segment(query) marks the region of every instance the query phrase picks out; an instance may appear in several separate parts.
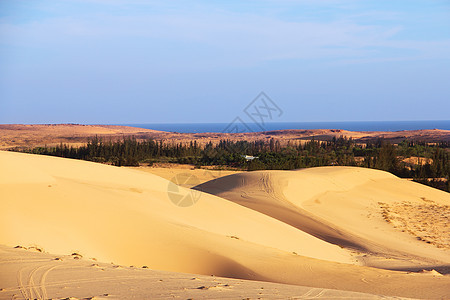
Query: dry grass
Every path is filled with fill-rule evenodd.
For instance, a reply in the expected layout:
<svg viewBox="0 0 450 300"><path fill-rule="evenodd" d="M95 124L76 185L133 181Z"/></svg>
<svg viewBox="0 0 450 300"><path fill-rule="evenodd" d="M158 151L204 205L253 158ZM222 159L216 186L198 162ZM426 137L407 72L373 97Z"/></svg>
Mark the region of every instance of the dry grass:
<svg viewBox="0 0 450 300"><path fill-rule="evenodd" d="M384 220L403 232L407 232L414 236L419 240L434 245L439 248L450 249L450 205L443 205L437 204L433 201L422 197L423 204L416 204L403 201L399 203L389 205L385 203L379 202L381 210L381 214Z"/></svg>

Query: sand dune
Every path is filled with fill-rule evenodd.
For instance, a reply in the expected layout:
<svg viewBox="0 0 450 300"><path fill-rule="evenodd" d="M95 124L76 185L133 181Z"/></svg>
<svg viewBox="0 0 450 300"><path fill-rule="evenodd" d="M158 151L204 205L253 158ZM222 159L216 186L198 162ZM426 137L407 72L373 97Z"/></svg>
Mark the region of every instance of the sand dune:
<svg viewBox="0 0 450 300"><path fill-rule="evenodd" d="M188 271L194 268L203 273L211 271L194 261L200 257L223 260L220 248L215 251L204 251L205 245L215 245L210 240L223 239L223 243L233 246L242 243L251 243L321 259L344 262L352 261L348 253L337 247L295 229L283 223L259 213L214 196L201 194L198 203L190 207L180 207L173 204L168 195L168 181L155 175L82 161L7 152L2 152L0 158L2 169L14 169L14 172L2 172L0 179L2 186L1 192L3 209L1 238L3 243L14 245L33 241L53 253L66 253L77 250L87 252L101 260L127 264L141 264L153 262L162 268L177 271ZM188 195L192 191L179 187L179 195ZM178 259L161 259L170 251ZM279 236L279 231L287 233L288 239ZM305 244L312 244L311 250ZM130 249L136 254L130 256ZM10 231L17 228L18 232Z"/></svg>
<svg viewBox="0 0 450 300"><path fill-rule="evenodd" d="M439 204L448 203L448 194L411 183L406 183L384 172L347 168L321 168L295 172L258 172L232 175L215 180L213 185L222 182L221 197L176 186L161 177L139 171L73 160L0 151L0 243L9 246L37 246L52 254L68 255L75 252L102 261L127 266L147 266L151 269L248 279L393 296L436 298L449 296L450 278L436 273L425 274L384 270L359 265L371 263L362 256L332 243L346 240L361 251L375 247L378 255L397 252L404 259L412 258L416 262L408 267L423 266L419 263L427 254L431 259L424 262L443 265L449 262L446 250L410 237L382 219L378 220L382 233L371 227L364 207L370 203L393 203L392 196L398 201L424 201L413 197L420 192L420 196ZM263 209L264 205L276 208L285 205L288 218L284 219L279 215L272 216ZM180 199L196 199L194 205L182 207L174 204ZM292 216L300 210L305 229ZM257 199L261 200L261 206L244 207L242 202L255 203ZM339 211L348 211L348 218L342 219ZM329 178L326 185L321 177ZM385 239L383 235L395 235ZM208 182L202 187L207 190Z"/></svg>
<svg viewBox="0 0 450 300"><path fill-rule="evenodd" d="M322 239L355 250L366 265L404 269L428 265L443 266L450 265L450 244L447 239L449 234L448 223L450 219L448 212L450 201L450 194L423 185L398 178L387 172L370 169L350 167L321 167L294 171L261 171L231 175L200 185L198 189L220 196L273 217ZM428 241L419 237L424 235L418 230L413 230L424 221L417 216L405 223L395 225L389 207L397 207L402 205L408 208L403 210L402 215L412 214L414 209L420 209L419 214L424 215L426 206L434 211L426 216L430 219L423 225L435 234L427 235ZM397 218L402 218L397 212Z"/></svg>

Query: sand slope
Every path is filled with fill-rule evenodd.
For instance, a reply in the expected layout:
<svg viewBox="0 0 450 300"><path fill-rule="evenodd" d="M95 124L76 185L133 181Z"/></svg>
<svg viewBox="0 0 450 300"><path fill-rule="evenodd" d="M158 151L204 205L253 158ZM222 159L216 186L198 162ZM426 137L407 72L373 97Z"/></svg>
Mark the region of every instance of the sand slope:
<svg viewBox="0 0 450 300"><path fill-rule="evenodd" d="M43 299L67 298L69 294L74 299L164 299L175 298L190 299L290 299L294 298L307 299L335 299L339 298L352 299L388 299L383 296L320 288L314 288L265 282L241 280L235 279L161 271L135 267L126 267L98 262L93 260L70 255L55 255L29 250L0 246L0 263L2 270L0 274L0 299L34 298Z"/></svg>
<svg viewBox="0 0 450 300"><path fill-rule="evenodd" d="M29 246L36 245L51 253L60 254L80 253L85 257L94 257L100 261L124 265L147 266L153 269L258 280L386 295L431 298L447 297L450 292L450 277L437 274L418 274L383 270L362 266L351 252L315 236L270 216L219 197L204 193L192 194L192 190L171 186L167 180L157 176L138 171L74 160L0 151L0 244ZM271 178L260 181L272 199L289 199L288 195L283 195L269 182L275 182ZM175 205L171 200L174 194L183 197L193 195L198 200L193 206L183 207ZM319 195L314 191L318 185L308 184L304 191L308 196L295 205L307 205L313 197ZM344 240L353 234L355 244L362 245L358 232L351 232L353 222L349 222L341 233ZM288 183L280 182L283 193L295 193ZM447 261L438 248L433 254L434 260ZM428 197L441 201L437 197L443 195L431 189ZM247 190L250 195L259 191L249 186ZM364 185L373 179L355 183L356 187ZM379 173L383 181L387 175ZM331 225L337 220L330 218ZM433 249L433 245L424 244Z"/></svg>

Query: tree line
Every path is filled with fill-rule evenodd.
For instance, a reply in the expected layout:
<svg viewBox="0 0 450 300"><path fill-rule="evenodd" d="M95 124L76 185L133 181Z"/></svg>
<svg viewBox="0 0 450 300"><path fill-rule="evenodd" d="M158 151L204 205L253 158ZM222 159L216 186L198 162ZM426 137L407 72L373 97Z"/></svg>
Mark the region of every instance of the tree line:
<svg viewBox="0 0 450 300"><path fill-rule="evenodd" d="M406 140L398 144L392 144L382 139L364 144L360 144L349 138L344 137L334 138L328 141L320 141L312 140L304 142L288 142L284 146L277 140L239 141L222 140L215 144L211 142L201 146L195 141L187 143L177 143L153 140L151 139L139 141L132 137L117 141L104 141L99 137L90 138L86 146L76 147L63 144L53 147L37 147L32 149L22 150L29 153L48 155L107 163L117 166L136 166L158 162L165 162L191 164L199 167L209 165L231 167L246 170L278 169L283 170L334 165L345 166L357 166L384 170L404 178L412 178L416 181L449 191L450 157L450 143L446 142L432 144L410 141ZM407 157L422 157L424 163L414 164L407 164L401 160ZM259 157L252 160L245 160L245 155Z"/></svg>

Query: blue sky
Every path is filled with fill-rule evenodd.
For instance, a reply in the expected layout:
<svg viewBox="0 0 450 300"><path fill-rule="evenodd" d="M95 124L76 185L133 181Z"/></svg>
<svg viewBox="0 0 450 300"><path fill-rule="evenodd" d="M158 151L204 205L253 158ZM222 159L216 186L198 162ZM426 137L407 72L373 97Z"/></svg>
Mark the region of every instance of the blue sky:
<svg viewBox="0 0 450 300"><path fill-rule="evenodd" d="M450 1L419 0L373 1L347 0L270 0L216 1L72 0L50 1L0 0L0 123L144 123L227 122L242 114L243 109L262 91L266 92L285 113L275 121L296 121L449 120L450 101Z"/></svg>

